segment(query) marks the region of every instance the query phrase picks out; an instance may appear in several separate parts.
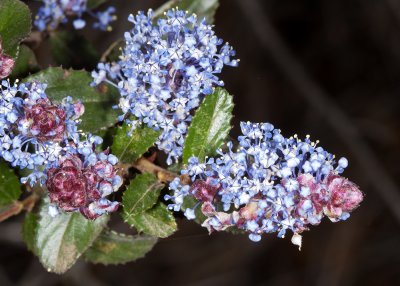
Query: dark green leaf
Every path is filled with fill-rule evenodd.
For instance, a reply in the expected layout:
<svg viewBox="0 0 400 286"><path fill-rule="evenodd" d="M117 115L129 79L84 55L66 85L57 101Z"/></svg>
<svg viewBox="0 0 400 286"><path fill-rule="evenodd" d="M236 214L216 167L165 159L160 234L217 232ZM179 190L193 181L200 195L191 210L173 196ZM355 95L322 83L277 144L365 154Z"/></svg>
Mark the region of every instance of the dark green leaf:
<svg viewBox="0 0 400 286"><path fill-rule="evenodd" d="M38 230L39 215L34 213L27 213L27 214L23 223L22 228L22 236L29 250L35 253L35 243L37 228Z"/></svg>
<svg viewBox="0 0 400 286"><path fill-rule="evenodd" d="M119 96L117 89L109 85L101 85L97 88L90 87L92 80L90 74L85 71L65 70L58 68L48 68L23 80L26 81L37 81L48 84L46 92L49 98L55 102L61 102L66 96L70 96L75 100L79 100L85 105L85 114L81 117L82 122L78 127L86 132L97 133L115 124L118 120L117 118L120 112L112 108L112 106L118 104Z"/></svg>
<svg viewBox="0 0 400 286"><path fill-rule="evenodd" d="M87 5L88 8L90 9L94 9L106 2L108 0L88 0Z"/></svg>
<svg viewBox="0 0 400 286"><path fill-rule="evenodd" d="M19 54L14 66L12 73L10 77L15 79L27 76L30 72L35 72L39 70L39 67L34 53L30 48L25 45L21 45L20 48Z"/></svg>
<svg viewBox="0 0 400 286"><path fill-rule="evenodd" d="M129 262L134 261L145 256L153 247L157 241L157 238L143 235L136 235L134 236L122 234L107 230L102 232L91 247L84 254L86 260L95 263L99 263L109 265L123 264Z"/></svg>
<svg viewBox="0 0 400 286"><path fill-rule="evenodd" d="M125 125L118 127L117 133L114 138L112 149L113 154L118 157L121 162L129 163L133 163L138 159L155 143L157 139L160 134L160 131L156 131L146 126L139 127L134 130L131 135L127 135L131 128L127 124L123 124Z"/></svg>
<svg viewBox="0 0 400 286"><path fill-rule="evenodd" d="M62 273L66 272L87 249L88 249L103 230L108 220L108 216L103 216L93 221L87 219L79 213L62 213L55 217L51 217L48 213L48 204L44 203L41 207L39 215L28 215L27 219L24 226L23 236L29 248L36 254L43 265L49 272Z"/></svg>
<svg viewBox="0 0 400 286"><path fill-rule="evenodd" d="M149 210L141 214L134 216L129 216L125 217L125 221L131 226L136 228L140 232L150 235L163 238L167 237L174 233L177 229L175 218L173 216L171 211L169 211L165 205L161 203L159 203Z"/></svg>
<svg viewBox="0 0 400 286"><path fill-rule="evenodd" d="M5 206L11 204L17 200L18 200L21 190L20 192L21 185L17 177L13 171L8 166L4 161L0 161L0 206Z"/></svg>
<svg viewBox="0 0 400 286"><path fill-rule="evenodd" d="M204 100L196 112L188 131L183 150L183 162L186 163L191 156L195 156L199 158L199 160L204 161L205 157L210 155L214 155L216 150L220 147L227 136L231 128L230 122L232 118L233 103L232 96L224 89L220 88L216 88L213 93L213 94L206 96Z"/></svg>
<svg viewBox="0 0 400 286"><path fill-rule="evenodd" d="M122 200L123 210L123 215L125 219L129 219L130 217L135 216L144 212L152 208L157 202L161 191L164 185L160 183L154 175L149 173L144 173L136 176L131 182L127 189L124 193Z"/></svg>
<svg viewBox="0 0 400 286"><path fill-rule="evenodd" d="M75 31L60 31L51 33L50 38L51 53L54 59L57 63L65 68L73 68L78 69L85 68L91 70L96 67L100 57L98 52L88 40L83 36L79 34Z"/></svg>
<svg viewBox="0 0 400 286"><path fill-rule="evenodd" d="M31 28L31 14L27 5L22 2L18 0L0 0L0 38L2 41L3 48L5 53L15 58L17 56L19 44L23 39L27 37L30 32Z"/></svg>
<svg viewBox="0 0 400 286"><path fill-rule="evenodd" d="M207 24L212 24L214 21L214 17L217 9L219 5L219 0L170 0L157 9L154 14L154 17L157 18L161 17L164 12L172 8L177 7L182 10L197 14L198 18L201 19L206 18Z"/></svg>

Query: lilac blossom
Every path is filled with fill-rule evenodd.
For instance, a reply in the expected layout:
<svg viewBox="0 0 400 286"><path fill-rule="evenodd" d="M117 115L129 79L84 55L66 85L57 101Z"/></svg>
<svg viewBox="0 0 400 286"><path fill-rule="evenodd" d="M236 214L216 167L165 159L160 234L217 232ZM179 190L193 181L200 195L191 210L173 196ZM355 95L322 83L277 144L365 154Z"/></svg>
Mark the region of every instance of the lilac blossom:
<svg viewBox="0 0 400 286"><path fill-rule="evenodd" d="M119 120L126 120L133 130L141 125L146 125L151 128L162 131L156 143L159 149L165 151L168 155L167 163L171 164L181 156L185 136L195 110L200 104L205 96L212 93L215 86L223 86L223 82L218 76L225 65L232 66L238 66L238 61L231 58L236 54L229 44L225 43L215 35L212 26L207 24L205 19L199 21L196 16L183 11L173 9L166 12L164 17L153 21L153 11L149 10L147 14L140 12L135 16L130 15L128 19L134 25L132 30L125 33L125 45L119 63L100 63L97 70L92 73L94 86L104 81L115 85L119 90L121 95L119 106L123 113Z"/></svg>
<svg viewBox="0 0 400 286"><path fill-rule="evenodd" d="M80 117L84 111L83 105L79 102L72 103L72 97L66 97L61 104L53 104L48 98L45 92L46 85L35 82L23 84L18 84L12 85L7 81L2 81L0 89L0 157L11 164L12 167L26 168L33 171L28 177L21 178L21 182L25 183L30 180L33 185L39 178L42 184L45 177L43 171L43 166L50 165L57 161L65 143L70 140L75 141L79 138L77 127Z"/></svg>
<svg viewBox="0 0 400 286"><path fill-rule="evenodd" d="M196 157L190 158L187 168L181 174L191 177L191 185L184 185L178 177L169 186L174 192L172 196L166 195L165 199L174 201L168 207L176 211L181 210L185 197L193 197L197 200L203 214L208 218L201 224L210 231L221 231L233 227L248 231L250 240L259 241L263 233L277 232L279 237L283 237L289 229L293 234L292 243L302 246L300 233L308 229L310 225L318 225L325 215L333 222L346 220L363 199L363 195L358 186L340 175L349 163L344 157L336 161L334 156L318 146L318 142L312 142L308 135L305 140L300 140L296 135L287 139L269 123L242 123L241 128L243 135L238 138L239 146L235 147L232 142L228 142L226 150L219 149L217 158L209 158L204 164ZM189 220L194 218L194 209L186 209L185 214Z"/></svg>
<svg viewBox="0 0 400 286"><path fill-rule="evenodd" d="M43 4L40 8L34 22L35 26L41 31L48 29L53 30L57 28L59 24L64 24L68 22L68 17L74 17L73 25L76 30L82 29L86 26L86 22L83 18L84 14L88 14L96 20L92 27L105 31L111 30L110 23L116 20L115 11L115 7L110 7L106 10L101 12L93 12L88 6L88 0L42 0Z"/></svg>

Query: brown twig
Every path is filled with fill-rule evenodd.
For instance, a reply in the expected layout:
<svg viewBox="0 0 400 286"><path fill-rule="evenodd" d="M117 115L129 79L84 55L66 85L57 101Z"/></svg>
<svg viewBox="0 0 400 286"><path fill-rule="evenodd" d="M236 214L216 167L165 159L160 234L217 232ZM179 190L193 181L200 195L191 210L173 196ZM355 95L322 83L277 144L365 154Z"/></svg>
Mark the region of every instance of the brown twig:
<svg viewBox="0 0 400 286"><path fill-rule="evenodd" d="M0 210L0 222L1 222L11 217L12 216L19 214L22 210L23 209L23 205L21 202L17 201L12 204L7 206L4 208Z"/></svg>
<svg viewBox="0 0 400 286"><path fill-rule="evenodd" d="M158 166L146 159L142 157L133 164L132 167L136 168L138 170L143 173L151 173L155 175L159 180L160 181L166 183L166 182L170 182L175 178L179 176L178 174L174 173L162 168L162 167Z"/></svg>
<svg viewBox="0 0 400 286"><path fill-rule="evenodd" d="M399 188L389 174L388 174L378 158L368 145L364 142L359 131L353 122L335 102L308 74L299 61L295 58L274 29L265 13L257 0L250 0L246 1L238 0L235 2L241 7L264 49L270 53L271 58L286 76L295 88L296 87L305 100L312 106L312 108L320 113L331 127L348 147L354 156L363 172L374 188L377 193L384 201L400 224L400 197Z"/></svg>
<svg viewBox="0 0 400 286"><path fill-rule="evenodd" d="M0 210L0 222L4 221L12 216L17 215L23 210L30 212L33 208L36 203L40 198L40 196L34 192L29 196L21 201L16 201L12 204Z"/></svg>

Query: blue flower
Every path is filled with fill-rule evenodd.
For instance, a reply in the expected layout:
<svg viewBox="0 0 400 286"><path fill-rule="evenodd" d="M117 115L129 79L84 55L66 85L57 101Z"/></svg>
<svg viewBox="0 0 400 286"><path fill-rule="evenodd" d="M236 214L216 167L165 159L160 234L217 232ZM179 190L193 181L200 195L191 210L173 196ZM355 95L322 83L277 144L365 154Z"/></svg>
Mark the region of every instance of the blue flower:
<svg viewBox="0 0 400 286"><path fill-rule="evenodd" d="M125 119L134 129L143 124L154 129L163 131L155 145L168 154L167 164L172 164L173 159L177 160L182 154L182 148L185 136L194 111L200 104L205 96L213 92L213 87L224 85L218 76L224 65L237 66L239 61L231 58L236 54L231 47L216 36L212 26L206 24L205 20L198 21L196 15L190 15L183 11L172 9L165 13L165 17L153 23L153 13L150 9L147 14L140 12L135 16L130 15L128 19L134 25L131 31L125 33L125 45L120 62L110 64L104 63L98 64L98 70L93 72L94 86L104 81L111 83L119 89L121 95L119 106L124 114L119 119ZM132 116L136 119L127 119Z"/></svg>
<svg viewBox="0 0 400 286"><path fill-rule="evenodd" d="M34 82L25 84L19 84L12 85L7 81L2 81L2 85L0 88L0 157L11 164L12 167L26 168L33 171L28 177L20 179L25 184L29 179L32 185L38 180L43 183L45 177L41 167L51 165L58 160L59 156L64 149L65 143L70 140L78 140L78 134L77 127L78 119L84 111L83 105L79 102L73 103L70 97L65 98L61 104L57 105L53 104L47 97L45 90L47 85Z"/></svg>
<svg viewBox="0 0 400 286"><path fill-rule="evenodd" d="M232 142L227 143L226 150L218 149L218 157L208 159L205 163L201 163L198 158L192 157L181 174L188 176L192 183L185 186L178 177L170 185L173 195L167 195L165 199L174 201L168 207L176 211L181 210L185 197L191 196L199 202L202 211L207 217L203 224L210 232L223 230L229 227L235 227L247 231L251 240L259 241L263 233L277 232L279 237L283 237L288 229L294 233L293 243L298 244L302 242L298 236L302 231L307 230L309 225L317 225L325 215L333 222L347 219L351 211L356 208L364 197L356 185L339 175L348 165L347 159L341 158L337 163L334 156L320 147L307 136L305 140L300 140L296 135L289 138L284 137L270 123L259 123L241 122L242 135L238 137L239 145L235 149ZM194 212L192 209L184 213L193 220Z"/></svg>
<svg viewBox="0 0 400 286"><path fill-rule="evenodd" d="M55 30L59 24L64 24L68 22L68 17L71 16L77 17L73 21L73 25L76 30L83 29L86 25L86 21L82 18L85 12L97 20L93 25L94 28L105 31L111 30L110 23L116 19L114 7L109 7L106 11L100 12L92 12L88 5L87 0L42 0L43 4L39 9L38 13L35 18L34 25L41 31L48 29Z"/></svg>

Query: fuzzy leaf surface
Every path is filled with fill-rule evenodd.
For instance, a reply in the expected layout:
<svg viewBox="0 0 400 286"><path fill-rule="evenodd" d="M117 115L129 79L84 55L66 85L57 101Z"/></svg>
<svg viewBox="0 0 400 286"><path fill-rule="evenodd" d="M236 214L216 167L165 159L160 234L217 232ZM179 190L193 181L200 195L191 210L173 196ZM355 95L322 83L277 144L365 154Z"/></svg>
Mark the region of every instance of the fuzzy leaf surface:
<svg viewBox="0 0 400 286"><path fill-rule="evenodd" d="M134 235L136 236L122 234L107 230L102 232L91 247L85 252L84 256L86 260L96 264L113 265L122 264L134 261L145 256L153 247L157 243L157 238L144 235Z"/></svg>
<svg viewBox="0 0 400 286"><path fill-rule="evenodd" d="M29 249L33 251L38 257L43 266L49 271L60 274L66 272L91 245L100 234L106 225L108 220L108 216L103 216L95 220L88 220L79 213L61 213L55 217L51 217L48 213L48 202L42 204L38 214L29 214L25 220L23 228L23 237Z"/></svg>

